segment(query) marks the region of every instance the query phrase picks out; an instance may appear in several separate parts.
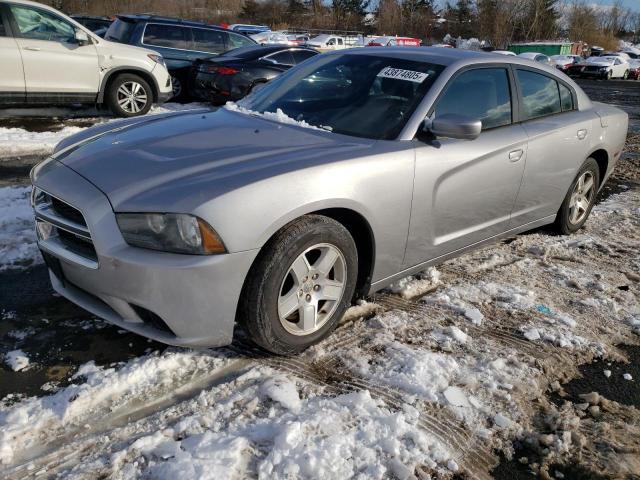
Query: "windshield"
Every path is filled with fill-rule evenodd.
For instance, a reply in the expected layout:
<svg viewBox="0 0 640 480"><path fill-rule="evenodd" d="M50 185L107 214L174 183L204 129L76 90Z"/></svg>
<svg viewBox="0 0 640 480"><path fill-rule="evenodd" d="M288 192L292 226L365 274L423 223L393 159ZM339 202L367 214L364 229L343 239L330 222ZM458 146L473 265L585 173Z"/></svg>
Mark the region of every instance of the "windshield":
<svg viewBox="0 0 640 480"><path fill-rule="evenodd" d="M238 103L243 108L261 113L281 111L292 119L342 134L375 139L395 139L444 67L429 63L396 58L357 54L319 55L312 60L292 69Z"/></svg>
<svg viewBox="0 0 640 480"><path fill-rule="evenodd" d="M135 26L135 23L126 21L118 18L111 24L106 33L104 38L107 40L117 42L124 43L128 43Z"/></svg>

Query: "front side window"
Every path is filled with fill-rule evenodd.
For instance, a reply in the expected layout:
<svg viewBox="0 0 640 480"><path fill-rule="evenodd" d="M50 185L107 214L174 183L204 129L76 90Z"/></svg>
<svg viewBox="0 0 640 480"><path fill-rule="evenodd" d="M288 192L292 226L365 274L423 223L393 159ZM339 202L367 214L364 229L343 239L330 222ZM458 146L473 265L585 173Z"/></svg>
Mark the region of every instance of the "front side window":
<svg viewBox="0 0 640 480"><path fill-rule="evenodd" d="M0 16L0 37L4 37L7 36L5 27L4 25L2 16Z"/></svg>
<svg viewBox="0 0 640 480"><path fill-rule="evenodd" d="M193 39L193 50L211 53L223 53L225 50L225 32L195 28L192 29Z"/></svg>
<svg viewBox="0 0 640 480"><path fill-rule="evenodd" d="M59 17L43 10L33 8L25 6L9 5L11 12L16 22L20 37L38 40L53 41L57 42L72 43L75 38L75 28L70 24Z"/></svg>
<svg viewBox="0 0 640 480"><path fill-rule="evenodd" d="M258 112L275 112L279 109L293 119L306 122L314 126L342 134L375 139L395 139L410 118L428 90L444 68L440 65L397 58L350 54L336 55L319 55L280 76L252 95L239 102L242 107Z"/></svg>
<svg viewBox="0 0 640 480"><path fill-rule="evenodd" d="M545 75L526 70L517 70L517 77L521 87L525 119L527 120L558 113L562 111L558 83L553 79Z"/></svg>
<svg viewBox="0 0 640 480"><path fill-rule="evenodd" d="M184 50L188 49L188 43L190 40L190 31L186 28L172 25L154 24L147 24L144 34L144 44L160 47L164 47Z"/></svg>
<svg viewBox="0 0 640 480"><path fill-rule="evenodd" d="M467 71L456 77L446 88L445 92L438 101L434 110L436 116L450 113L463 114L482 121L483 130L512 124L512 107L508 73L505 68L484 68Z"/></svg>

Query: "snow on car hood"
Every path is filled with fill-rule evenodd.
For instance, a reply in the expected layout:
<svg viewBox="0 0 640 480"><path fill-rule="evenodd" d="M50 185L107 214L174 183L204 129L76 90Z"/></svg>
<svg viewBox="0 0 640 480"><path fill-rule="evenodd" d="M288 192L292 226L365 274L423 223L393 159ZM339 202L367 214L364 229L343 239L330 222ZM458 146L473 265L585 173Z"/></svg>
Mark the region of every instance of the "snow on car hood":
<svg viewBox="0 0 640 480"><path fill-rule="evenodd" d="M84 177L105 193L116 210L123 211L153 206L142 202L143 197L149 201L154 191L191 187L190 193L199 188L205 188L210 198L247 183L315 163L327 162L332 158L349 158L359 151L369 149L376 141L355 138L278 122L225 109L214 111L174 114L120 124L114 129L90 129L65 143L66 150L58 150L58 160Z"/></svg>

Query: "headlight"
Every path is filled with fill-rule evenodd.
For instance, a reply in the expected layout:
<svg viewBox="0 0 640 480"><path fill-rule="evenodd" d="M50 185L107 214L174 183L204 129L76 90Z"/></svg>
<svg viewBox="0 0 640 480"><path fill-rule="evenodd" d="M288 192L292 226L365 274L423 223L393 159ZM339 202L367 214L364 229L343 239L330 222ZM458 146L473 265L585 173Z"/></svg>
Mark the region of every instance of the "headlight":
<svg viewBox="0 0 640 480"><path fill-rule="evenodd" d="M204 255L225 253L226 249L222 241L213 228L200 218L188 214L132 213L121 213L116 215L118 225L126 242L133 246L167 252Z"/></svg>
<svg viewBox="0 0 640 480"><path fill-rule="evenodd" d="M147 56L153 61L161 65L166 67L164 60L162 56L163 55L153 54L148 54Z"/></svg>

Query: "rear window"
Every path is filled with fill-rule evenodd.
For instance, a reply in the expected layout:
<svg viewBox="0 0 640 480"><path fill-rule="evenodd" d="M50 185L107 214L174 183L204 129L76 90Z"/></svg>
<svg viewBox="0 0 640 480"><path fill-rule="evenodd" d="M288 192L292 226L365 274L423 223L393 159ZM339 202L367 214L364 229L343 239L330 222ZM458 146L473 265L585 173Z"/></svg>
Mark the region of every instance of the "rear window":
<svg viewBox="0 0 640 480"><path fill-rule="evenodd" d="M122 43L130 43L131 36L135 27L135 23L125 21L120 19L116 19L109 27L105 35L105 39L111 41Z"/></svg>
<svg viewBox="0 0 640 480"><path fill-rule="evenodd" d="M171 25L159 24L147 24L145 29L143 43L146 45L186 50L189 49L190 35L189 29L184 27Z"/></svg>
<svg viewBox="0 0 640 480"><path fill-rule="evenodd" d="M525 120L531 119L558 113L562 111L559 91L557 82L551 78L545 75L526 70L517 70L517 76L521 87L524 106Z"/></svg>
<svg viewBox="0 0 640 480"><path fill-rule="evenodd" d="M240 48L255 45L257 44L249 38L242 35L237 34L233 33L228 33L228 44L227 48L230 49Z"/></svg>

